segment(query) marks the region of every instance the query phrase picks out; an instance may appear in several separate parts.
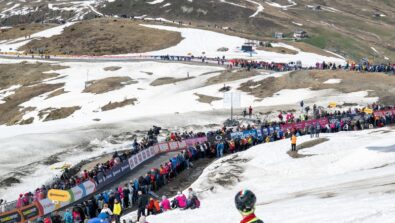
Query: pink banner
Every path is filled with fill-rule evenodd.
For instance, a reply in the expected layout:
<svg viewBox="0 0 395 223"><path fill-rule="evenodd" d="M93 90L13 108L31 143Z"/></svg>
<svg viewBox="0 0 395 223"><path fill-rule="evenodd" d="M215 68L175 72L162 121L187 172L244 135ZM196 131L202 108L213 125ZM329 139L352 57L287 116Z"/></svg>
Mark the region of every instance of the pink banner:
<svg viewBox="0 0 395 223"><path fill-rule="evenodd" d="M378 116L382 117L387 115L385 114L390 114L395 115L395 109L390 109L390 110L374 111L374 116Z"/></svg>
<svg viewBox="0 0 395 223"><path fill-rule="evenodd" d="M182 141L178 143L179 145L179 149L186 149L187 147L187 143L184 141Z"/></svg>
<svg viewBox="0 0 395 223"><path fill-rule="evenodd" d="M174 141L170 141L172 142L169 142L170 151L177 151L179 148L178 142Z"/></svg>
<svg viewBox="0 0 395 223"><path fill-rule="evenodd" d="M162 153L170 151L169 150L169 146L167 142L163 142L165 143L160 143L158 144L160 152Z"/></svg>
<svg viewBox="0 0 395 223"><path fill-rule="evenodd" d="M297 129L302 129L306 127L306 126L315 125L317 124L315 123L319 123L322 128L326 126L325 125L329 124L329 122L327 118L320 118L322 119L317 119L305 121L297 123L293 123L281 125L281 128L284 132L288 130Z"/></svg>
<svg viewBox="0 0 395 223"><path fill-rule="evenodd" d="M188 147L189 146L193 146L197 144L195 143L202 143L207 141L207 137L199 137L201 138L186 139L185 141Z"/></svg>

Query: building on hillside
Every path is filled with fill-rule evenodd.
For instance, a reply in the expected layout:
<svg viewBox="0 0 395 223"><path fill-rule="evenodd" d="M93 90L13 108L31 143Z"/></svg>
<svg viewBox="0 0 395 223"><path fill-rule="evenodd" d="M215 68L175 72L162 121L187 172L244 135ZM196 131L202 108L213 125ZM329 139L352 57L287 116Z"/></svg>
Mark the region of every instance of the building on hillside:
<svg viewBox="0 0 395 223"><path fill-rule="evenodd" d="M285 37L283 33L281 32L275 32L274 37L274 38L279 39L283 39Z"/></svg>
<svg viewBox="0 0 395 223"><path fill-rule="evenodd" d="M296 39L300 39L307 38L308 36L306 31L302 30L298 30L294 32L293 37Z"/></svg>

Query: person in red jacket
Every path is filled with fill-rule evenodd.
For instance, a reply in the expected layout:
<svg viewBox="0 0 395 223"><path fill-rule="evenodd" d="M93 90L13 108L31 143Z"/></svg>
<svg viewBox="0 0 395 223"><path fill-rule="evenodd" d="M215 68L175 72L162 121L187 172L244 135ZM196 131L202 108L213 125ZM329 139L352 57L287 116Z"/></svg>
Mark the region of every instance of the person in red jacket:
<svg viewBox="0 0 395 223"><path fill-rule="evenodd" d="M242 190L236 194L235 199L236 208L238 209L241 214L243 218L241 222L239 223L263 223L263 221L258 218L255 214L255 209L256 197L255 195L252 191L248 190Z"/></svg>

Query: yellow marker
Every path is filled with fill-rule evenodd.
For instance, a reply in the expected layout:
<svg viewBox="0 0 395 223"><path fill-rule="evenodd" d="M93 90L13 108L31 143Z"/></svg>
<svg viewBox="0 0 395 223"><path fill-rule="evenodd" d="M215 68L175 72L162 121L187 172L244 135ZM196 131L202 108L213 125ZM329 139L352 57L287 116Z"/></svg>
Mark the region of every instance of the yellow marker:
<svg viewBox="0 0 395 223"><path fill-rule="evenodd" d="M68 191L62 190L53 189L49 190L47 195L48 199L53 200L51 201L65 202L69 201L71 198L70 193Z"/></svg>
<svg viewBox="0 0 395 223"><path fill-rule="evenodd" d="M337 104L336 102L330 102L329 105L329 107L334 108L336 108Z"/></svg>

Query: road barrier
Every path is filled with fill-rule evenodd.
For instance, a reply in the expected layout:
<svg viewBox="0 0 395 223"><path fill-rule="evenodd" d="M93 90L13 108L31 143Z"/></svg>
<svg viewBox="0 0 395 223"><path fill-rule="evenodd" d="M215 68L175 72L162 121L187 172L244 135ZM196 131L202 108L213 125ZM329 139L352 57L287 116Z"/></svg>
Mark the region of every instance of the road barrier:
<svg viewBox="0 0 395 223"><path fill-rule="evenodd" d="M0 214L0 223L20 223L34 220L39 217L47 215L55 211L75 203L92 195L97 191L116 182L121 178L129 174L142 163L158 155L165 153L183 150L199 142L203 142L207 141L207 137L201 137L199 138L189 139L182 141L162 142L148 148L132 156L128 159L108 170L104 173L100 172L92 179L86 181L62 193L67 193L70 198L70 200L66 202L54 202L48 198L44 199L21 208L16 208L12 211L6 212Z"/></svg>

